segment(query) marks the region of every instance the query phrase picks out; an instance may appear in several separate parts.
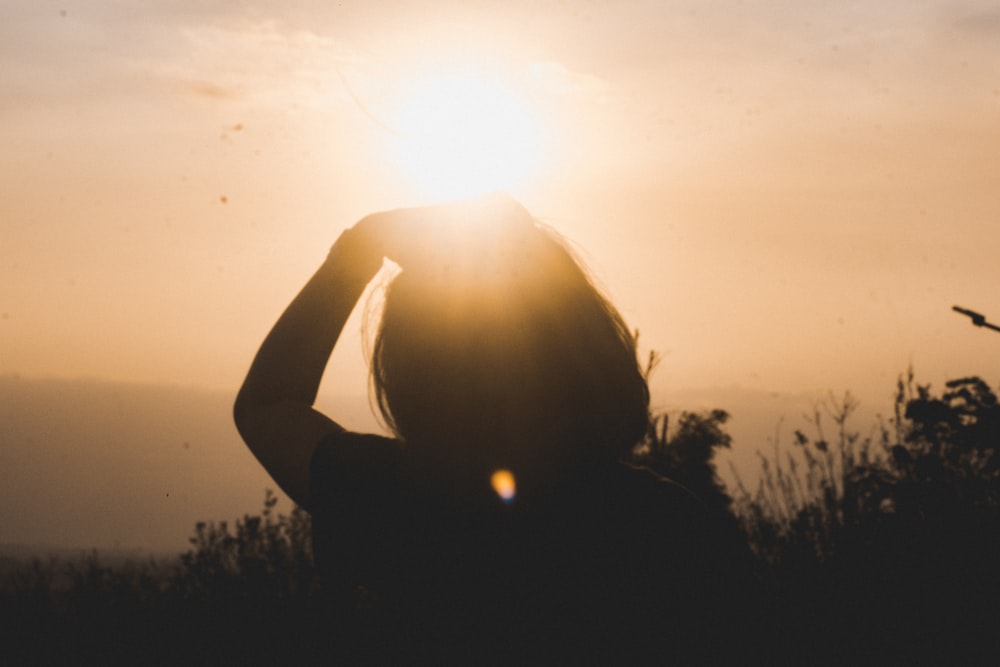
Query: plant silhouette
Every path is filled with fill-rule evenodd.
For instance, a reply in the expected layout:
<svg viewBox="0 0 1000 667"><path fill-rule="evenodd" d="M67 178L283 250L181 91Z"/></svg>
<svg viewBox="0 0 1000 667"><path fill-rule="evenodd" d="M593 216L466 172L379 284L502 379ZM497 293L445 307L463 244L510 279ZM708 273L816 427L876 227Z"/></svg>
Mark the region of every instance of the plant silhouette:
<svg viewBox="0 0 1000 667"><path fill-rule="evenodd" d="M993 643L986 628L1000 620L1000 572L995 565L1000 554L1000 491L997 472L998 412L996 396L983 381L974 377L950 381L939 398L926 386L915 385L912 371L898 381L893 420L865 438L847 425L856 404L850 396L830 401L813 417L815 436L796 431L791 453L774 446L774 454L761 460L762 481L754 493L739 485L734 504L775 604L770 611L783 631L771 641L784 652L821 664L953 660L972 657ZM834 440L826 438L822 418L825 414L838 428ZM812 648L825 643L826 653L816 654ZM832 635L843 638L834 644L824 641Z"/></svg>

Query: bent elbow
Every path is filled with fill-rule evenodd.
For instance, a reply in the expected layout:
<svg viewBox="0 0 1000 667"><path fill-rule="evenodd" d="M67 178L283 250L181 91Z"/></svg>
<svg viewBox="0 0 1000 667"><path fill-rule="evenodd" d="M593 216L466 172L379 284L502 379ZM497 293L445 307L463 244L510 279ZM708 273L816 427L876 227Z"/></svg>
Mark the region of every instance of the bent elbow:
<svg viewBox="0 0 1000 667"><path fill-rule="evenodd" d="M251 444L248 435L253 417L258 411L258 407L253 402L249 400L244 391L241 390L234 401L232 408L232 414L233 422L244 441L248 446Z"/></svg>

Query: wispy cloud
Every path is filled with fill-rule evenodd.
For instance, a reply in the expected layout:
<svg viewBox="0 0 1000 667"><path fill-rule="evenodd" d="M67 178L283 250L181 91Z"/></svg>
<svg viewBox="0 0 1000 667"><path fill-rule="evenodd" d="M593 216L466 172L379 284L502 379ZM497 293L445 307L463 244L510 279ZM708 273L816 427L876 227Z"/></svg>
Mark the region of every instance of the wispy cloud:
<svg viewBox="0 0 1000 667"><path fill-rule="evenodd" d="M233 26L206 25L185 27L181 33L182 48L177 49L170 58L155 65L158 75L189 95L216 100L247 100L259 103L289 104L310 106L327 104L347 97L341 82L343 68L357 66L365 60L362 55L335 38L315 32L282 28L272 20Z"/></svg>
<svg viewBox="0 0 1000 667"><path fill-rule="evenodd" d="M358 68L365 59L361 53L347 46L346 41L319 28L293 28L282 21L280 13L266 17L231 2L214 2L187 10L176 3L150 2L128 7L128 11L111 11L110 4L96 3L63 9L52 3L29 3L13 0L0 13L0 110L10 113L69 104L114 104L126 97L179 94L205 100L307 106L328 104L337 99L346 99L339 71L346 67Z"/></svg>

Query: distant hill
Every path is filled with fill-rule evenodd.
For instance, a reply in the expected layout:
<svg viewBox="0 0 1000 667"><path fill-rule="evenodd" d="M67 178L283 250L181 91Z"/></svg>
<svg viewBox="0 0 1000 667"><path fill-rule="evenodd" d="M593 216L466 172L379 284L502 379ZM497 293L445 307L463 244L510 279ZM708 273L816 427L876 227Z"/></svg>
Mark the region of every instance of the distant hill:
<svg viewBox="0 0 1000 667"><path fill-rule="evenodd" d="M261 509L265 488L277 489L244 446L231 422L232 393L185 387L130 384L90 380L29 379L8 375L0 377L0 544L20 553L27 550L91 549L175 553L185 550L196 521L230 520ZM766 450L782 417L783 442L790 445L792 429L804 426L800 415L811 410L810 397L740 389L654 390L654 409L674 411L722 408L734 415L728 427L734 438L734 449L726 455L752 479L757 468L756 450ZM366 397L323 397L319 406L353 430L378 430ZM860 431L870 428L871 418L861 415L855 422ZM288 512L291 504L282 497L277 510ZM720 467L724 480L730 477L727 462Z"/></svg>
<svg viewBox="0 0 1000 667"><path fill-rule="evenodd" d="M232 393L181 387L129 384L89 380L40 380L0 375L0 544L21 545L46 551L65 548L142 549L157 552L179 552L185 549L197 520L230 520L262 508L265 488L277 488L241 442L231 419ZM376 428L365 397L336 399L337 415L348 428ZM277 510L288 512L291 504L282 497Z"/></svg>

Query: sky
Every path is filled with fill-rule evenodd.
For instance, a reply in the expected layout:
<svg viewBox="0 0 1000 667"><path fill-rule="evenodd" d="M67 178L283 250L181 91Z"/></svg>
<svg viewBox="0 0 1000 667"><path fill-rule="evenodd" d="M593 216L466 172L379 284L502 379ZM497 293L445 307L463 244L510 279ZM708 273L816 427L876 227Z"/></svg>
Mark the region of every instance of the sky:
<svg viewBox="0 0 1000 667"><path fill-rule="evenodd" d="M1000 336L950 311L957 303L1000 322L1000 8L993 2L940 0L720 2L633 1L233 2L222 0L4 0L0 10L0 373L36 378L88 378L233 390L238 386L261 338L343 229L371 211L432 201L398 161L392 131L414 83L457 68L507 90L537 122L537 160L529 176L511 190L532 212L572 239L639 337L643 355L654 349L663 359L653 380L655 402L715 387L787 394L849 390L871 405L887 404L897 376L912 364L920 381L939 386L948 378L976 373L995 385L1000 377ZM354 396L367 392L360 317L355 316L333 358L323 392Z"/></svg>

